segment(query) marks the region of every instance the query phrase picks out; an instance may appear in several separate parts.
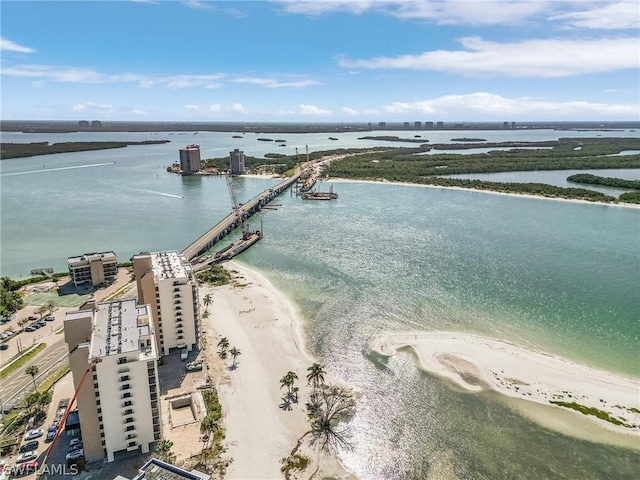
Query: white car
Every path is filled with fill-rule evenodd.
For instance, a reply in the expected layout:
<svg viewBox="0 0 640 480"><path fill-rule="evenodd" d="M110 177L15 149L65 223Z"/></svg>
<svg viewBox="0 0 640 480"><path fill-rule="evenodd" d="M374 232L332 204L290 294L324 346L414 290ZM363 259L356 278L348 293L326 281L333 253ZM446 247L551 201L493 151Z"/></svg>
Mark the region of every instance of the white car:
<svg viewBox="0 0 640 480"><path fill-rule="evenodd" d="M25 435L24 440L26 441L34 439L39 437L43 435L44 434L43 430L39 429L35 429L30 431Z"/></svg>
<svg viewBox="0 0 640 480"><path fill-rule="evenodd" d="M29 461L35 459L38 455L37 451L33 450L33 451L26 452L20 455L16 460L17 463L21 463Z"/></svg>
<svg viewBox="0 0 640 480"><path fill-rule="evenodd" d="M73 460L83 457L84 455L83 449L79 449L81 450L78 450L70 452L66 455L66 461Z"/></svg>
<svg viewBox="0 0 640 480"><path fill-rule="evenodd" d="M82 441L81 440L77 438L74 438L70 440L69 445L71 447L77 445L82 445Z"/></svg>

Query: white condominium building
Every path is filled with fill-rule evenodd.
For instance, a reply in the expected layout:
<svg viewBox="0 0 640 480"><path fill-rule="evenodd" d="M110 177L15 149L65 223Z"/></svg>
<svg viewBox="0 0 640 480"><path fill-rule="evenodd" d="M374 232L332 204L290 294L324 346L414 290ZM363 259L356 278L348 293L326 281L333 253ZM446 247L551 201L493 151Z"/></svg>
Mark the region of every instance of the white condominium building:
<svg viewBox="0 0 640 480"><path fill-rule="evenodd" d="M68 257L67 261L69 274L72 282L77 286L84 283L90 283L93 287L115 279L118 273L118 260L116 254L112 251L108 252L90 253L72 257Z"/></svg>
<svg viewBox="0 0 640 480"><path fill-rule="evenodd" d="M176 251L153 252L143 252L133 257L133 264L137 287L139 302L151 305L156 327L156 335L158 342L160 354L168 355L171 349L180 349L187 348L190 352L197 343L197 327L199 319L198 296L198 290L192 267L186 257Z"/></svg>
<svg viewBox="0 0 640 480"><path fill-rule="evenodd" d="M152 444L161 438L160 406L158 401L157 362L158 357L152 316L149 305L138 305L135 299L102 303L88 302L78 311L67 313L64 326L65 338L69 348L69 361L76 389L87 373L77 401L85 458L89 462L105 458L110 462L133 451L148 453ZM91 364L96 367L91 371Z"/></svg>

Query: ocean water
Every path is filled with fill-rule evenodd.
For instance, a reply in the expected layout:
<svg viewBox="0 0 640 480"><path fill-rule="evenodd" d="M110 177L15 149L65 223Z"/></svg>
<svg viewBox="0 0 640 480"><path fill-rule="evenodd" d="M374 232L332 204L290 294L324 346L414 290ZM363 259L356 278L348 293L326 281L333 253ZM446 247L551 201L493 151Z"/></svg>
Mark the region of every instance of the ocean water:
<svg viewBox="0 0 640 480"><path fill-rule="evenodd" d="M346 466L363 479L459 478L464 479L637 479L640 463L639 452L573 438L539 426L490 393L468 395L418 370L408 352L386 360L369 352L368 344L384 332L446 330L471 332L510 340L526 347L544 350L579 362L638 378L640 361L638 313L640 309L640 210L636 209L442 189L370 183L334 183L339 199L331 202L305 202L286 193L273 202L282 205L275 210L264 210L249 221L256 226L262 220L266 237L239 257L240 261L262 272L293 300L304 319L308 349L331 371L359 391L358 412L349 427L354 450L339 452ZM25 276L31 268L48 267L64 271L66 256L107 249L116 251L122 261L143 250L182 249L232 209L223 177L180 177L163 171L177 156L178 143L7 160L1 161L1 275ZM247 200L277 181L259 178L235 178L234 183L239 201ZM225 138L210 135L208 148L229 151ZM205 134L180 136L184 144L207 138ZM567 136L568 132L535 132L535 137ZM127 134L139 139L163 137L150 134ZM313 145L314 136L297 138L303 144ZM62 141L67 135L48 135L48 141ZM330 147L353 146L342 139ZM263 155L275 146L260 145Z"/></svg>

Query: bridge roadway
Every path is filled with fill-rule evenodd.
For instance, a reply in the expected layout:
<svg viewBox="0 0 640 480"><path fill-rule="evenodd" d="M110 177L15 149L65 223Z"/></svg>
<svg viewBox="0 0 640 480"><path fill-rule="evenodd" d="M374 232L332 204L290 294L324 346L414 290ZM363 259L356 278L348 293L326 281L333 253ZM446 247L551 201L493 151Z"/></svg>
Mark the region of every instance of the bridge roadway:
<svg viewBox="0 0 640 480"><path fill-rule="evenodd" d="M232 212L193 242L182 251L182 252L190 262L196 257L203 253L233 230L239 226L239 222L236 212ZM302 173L302 169L296 169L294 175L282 181L270 189L264 191L249 201L240 206L240 211L244 220L259 211L264 206L297 181Z"/></svg>

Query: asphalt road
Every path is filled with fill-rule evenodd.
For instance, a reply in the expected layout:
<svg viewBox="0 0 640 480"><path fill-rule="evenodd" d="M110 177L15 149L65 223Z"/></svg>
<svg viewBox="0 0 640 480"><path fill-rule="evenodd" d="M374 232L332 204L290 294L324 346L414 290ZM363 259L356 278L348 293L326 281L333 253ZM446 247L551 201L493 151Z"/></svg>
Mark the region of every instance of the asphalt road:
<svg viewBox="0 0 640 480"><path fill-rule="evenodd" d="M26 374L25 371L30 365L37 365L40 373L36 377L36 384L43 379L51 372L44 373L62 359L68 352L67 344L64 341L64 335L56 335L60 338L54 343L46 347L42 352L22 366L10 374L1 381L2 387L0 394L0 402L5 410L13 406L16 400L9 400L26 387L32 386L26 390L30 392L33 388L33 381L31 376ZM52 339L49 336L45 341Z"/></svg>

